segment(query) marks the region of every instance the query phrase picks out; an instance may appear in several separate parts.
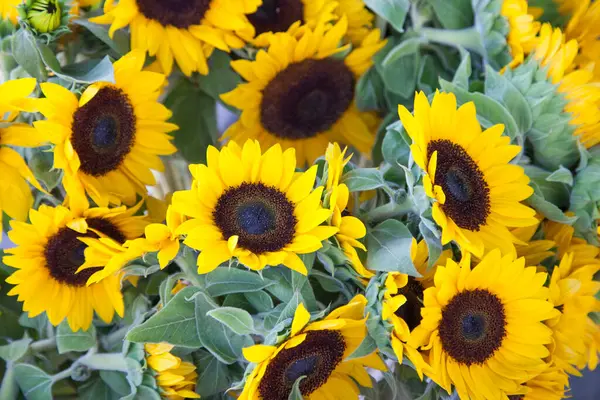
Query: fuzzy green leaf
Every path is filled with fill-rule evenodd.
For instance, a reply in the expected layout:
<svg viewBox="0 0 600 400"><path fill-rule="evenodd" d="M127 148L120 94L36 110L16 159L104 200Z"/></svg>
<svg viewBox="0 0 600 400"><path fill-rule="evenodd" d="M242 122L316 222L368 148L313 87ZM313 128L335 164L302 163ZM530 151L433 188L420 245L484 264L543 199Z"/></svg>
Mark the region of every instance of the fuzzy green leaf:
<svg viewBox="0 0 600 400"><path fill-rule="evenodd" d="M376 189L385 185L385 182L381 173L377 168L357 168L345 174L342 178L342 183L346 184L350 192L365 191Z"/></svg>
<svg viewBox="0 0 600 400"><path fill-rule="evenodd" d="M243 347L251 346L253 342L250 336L234 334L227 327L210 316L209 312L218 308L212 299L203 292L198 292L195 298L195 308L197 335L203 346L222 362L229 364L235 363L241 356Z"/></svg>
<svg viewBox="0 0 600 400"><path fill-rule="evenodd" d="M209 294L214 297L220 296L233 293L242 293L253 292L261 290L275 284L273 280L261 277L258 273L232 268L218 268L206 275L205 287Z"/></svg>
<svg viewBox="0 0 600 400"><path fill-rule="evenodd" d="M52 389L53 381L52 377L42 370L32 365L26 364L18 364L14 366L15 378L23 394L27 400L52 400Z"/></svg>
<svg viewBox="0 0 600 400"><path fill-rule="evenodd" d="M12 54L17 63L30 75L40 81L45 81L48 76L43 60L39 53L36 40L30 32L26 29L19 29L12 37L11 47L12 49Z"/></svg>
<svg viewBox="0 0 600 400"><path fill-rule="evenodd" d="M112 40L109 35L107 27L93 23L86 19L77 18L71 21L74 24L79 25L85 28L97 38L107 45L119 56L123 56L129 52L129 36L122 30L118 30L114 32Z"/></svg>
<svg viewBox="0 0 600 400"><path fill-rule="evenodd" d="M432 6L436 16L444 28L449 29L459 29L472 26L474 17L471 5L471 0L454 0L450 1L446 0L426 0Z"/></svg>
<svg viewBox="0 0 600 400"><path fill-rule="evenodd" d="M72 332L66 320L58 326L56 336L57 346L59 354L61 354L72 351L79 352L84 352L93 347L96 343L96 330L93 324L87 331L80 330L76 332Z"/></svg>
<svg viewBox="0 0 600 400"><path fill-rule="evenodd" d="M237 334L242 335L255 333L254 322L251 315L246 311L242 309L231 307L221 307L210 311L207 314L223 324Z"/></svg>
<svg viewBox="0 0 600 400"><path fill-rule="evenodd" d="M370 269L378 271L395 271L404 273L413 276L421 276L415 268L410 255L410 251L413 238L407 227L399 221L390 219L369 230L367 234L368 251L367 256L367 263Z"/></svg>
<svg viewBox="0 0 600 400"><path fill-rule="evenodd" d="M304 398L302 395L300 388L301 381L307 377L305 376L301 376L295 381L290 393L288 397L288 400L303 400Z"/></svg>
<svg viewBox="0 0 600 400"><path fill-rule="evenodd" d="M26 354L32 339L28 338L23 339L14 341L6 345L0 346L0 357L4 360L13 362L17 361Z"/></svg>
<svg viewBox="0 0 600 400"><path fill-rule="evenodd" d="M163 309L142 324L132 329L127 335L127 340L138 343L142 343L146 342L155 343L166 342L178 346L193 348L198 348L202 346L196 330L196 315L193 297L200 289L193 287L186 287L172 298Z"/></svg>
<svg viewBox="0 0 600 400"><path fill-rule="evenodd" d="M403 27L408 11L411 6L409 0L365 0L365 4L376 13L387 21L393 28L399 32L403 32Z"/></svg>
<svg viewBox="0 0 600 400"><path fill-rule="evenodd" d="M219 393L229 388L231 380L227 366L221 362L210 353L203 351L198 351L199 355L197 364L198 368L198 379L196 389L202 398L211 396Z"/></svg>

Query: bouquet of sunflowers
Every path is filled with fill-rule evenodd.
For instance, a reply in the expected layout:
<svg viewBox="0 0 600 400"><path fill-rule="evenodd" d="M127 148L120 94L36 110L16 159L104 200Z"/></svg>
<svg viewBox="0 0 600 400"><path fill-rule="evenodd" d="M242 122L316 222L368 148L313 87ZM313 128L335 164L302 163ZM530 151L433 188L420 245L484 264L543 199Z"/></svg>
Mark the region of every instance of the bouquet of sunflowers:
<svg viewBox="0 0 600 400"><path fill-rule="evenodd" d="M571 377L590 376L600 356L600 0L393 0L0 0L0 205L3 233L0 273L0 400L103 399L377 400L556 400L571 397L582 400Z"/></svg>

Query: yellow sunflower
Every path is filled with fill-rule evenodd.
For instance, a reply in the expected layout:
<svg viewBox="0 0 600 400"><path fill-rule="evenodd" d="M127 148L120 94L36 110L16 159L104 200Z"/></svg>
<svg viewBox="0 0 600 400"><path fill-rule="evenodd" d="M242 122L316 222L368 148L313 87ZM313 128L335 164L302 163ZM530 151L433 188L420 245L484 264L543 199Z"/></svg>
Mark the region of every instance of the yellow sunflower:
<svg viewBox="0 0 600 400"><path fill-rule="evenodd" d="M573 253L572 265L574 269L589 264L600 264L600 248L588 243L585 239L579 238L575 236L575 230L572 226L547 220L543 226L546 239L552 240L556 245L556 255L559 260L568 253Z"/></svg>
<svg viewBox="0 0 600 400"><path fill-rule="evenodd" d="M391 344L399 363L403 361L404 353L410 359L422 380L424 371L429 371L429 367L418 350L408 344L410 340L411 331L420 324L422 318L421 311L423 307L423 295L425 290L433 286L436 267L428 268L429 254L425 240L418 242L413 238L411 249L411 258L416 269L422 276L418 278L395 272L388 273L385 282L385 290L382 306L382 319L386 320L392 324ZM447 259L452 258L451 250L444 250L435 265L444 265Z"/></svg>
<svg viewBox="0 0 600 400"><path fill-rule="evenodd" d="M295 173L296 161L294 149L283 151L278 144L270 148L262 155L258 141L247 140L242 149L234 142L230 142L220 151L210 145L207 152L207 165L191 165L190 170L194 178L191 190L174 192L172 203L174 211L191 218L180 226L180 232L188 235L183 243L201 252L198 258L198 272L202 274L210 272L229 259L236 257L241 263L254 270L259 270L268 265L275 266L280 264L306 275L307 269L298 254L312 253L322 247L322 241L337 233L338 228L319 225L330 217L331 212L321 206L322 187L313 190L317 169L317 165L302 173Z"/></svg>
<svg viewBox="0 0 600 400"><path fill-rule="evenodd" d="M399 114L405 128L412 140L411 151L413 159L424 172L423 182L427 195L436 200L433 205L433 218L442 229L442 243L446 244L453 240L463 249L481 258L485 252L499 247L504 254L515 253L514 243L520 242L507 227L526 227L537 223L534 210L520 203L534 192L528 184L529 180L522 167L509 163L521 150L520 146L510 144L510 138L503 135L504 125L495 125L483 132L477 119L475 105L469 101L456 110L456 99L453 93L436 93L431 106L424 93L420 92L415 97L414 116L403 106L399 105Z"/></svg>
<svg viewBox="0 0 600 400"><path fill-rule="evenodd" d="M364 38L370 33L373 28L374 15L367 9L363 1L359 0L264 0L256 12L247 17L254 27L257 35L252 41L255 46L262 47L268 46L274 35L281 32L286 32L298 38L308 29L315 29L318 25L331 23L346 15L348 22L347 36L353 44L359 46Z"/></svg>
<svg viewBox="0 0 600 400"><path fill-rule="evenodd" d="M178 357L170 353L174 346L166 343L154 344L149 343L144 345L145 350L147 354L146 359L148 365L156 374L156 380L162 397L169 400L177 400L195 398L201 398L195 391L197 377L196 368L192 363L183 361Z"/></svg>
<svg viewBox="0 0 600 400"><path fill-rule="evenodd" d="M95 238L111 238L119 243L138 236L143 232L145 222L142 217L132 217L136 209L116 208L94 208L78 211L59 206L55 208L43 205L37 210L31 210L29 214L31 223L11 221L12 230L7 234L17 247L5 250L4 263L17 269L6 281L15 286L8 295L18 295L18 300L23 302L23 309L32 318L45 311L50 322L56 326L66 318L72 331L89 328L95 311L103 321L110 324L115 312L123 317L124 309L123 299L120 290L121 284L119 275L110 276L98 283L86 287L86 281L98 268L77 273L78 268L84 264L85 240Z"/></svg>
<svg viewBox="0 0 600 400"><path fill-rule="evenodd" d="M592 2L589 0L578 0L572 9L572 13L565 29L566 36L570 39L575 39L579 42L580 50L576 58L576 63L581 66L585 66L593 62L596 79L600 77L600 42L599 38L600 34L600 4L596 1ZM568 5L564 2L563 5Z"/></svg>
<svg viewBox="0 0 600 400"><path fill-rule="evenodd" d="M11 21L15 26L18 21L18 17L17 6L25 1L23 0L0 0L0 15L1 19L7 19Z"/></svg>
<svg viewBox="0 0 600 400"><path fill-rule="evenodd" d="M567 101L563 112L571 115L570 125L575 127L574 135L588 148L600 143L600 115L597 111L600 103L600 87L594 80L594 65L590 64L576 69L575 60L580 48L577 40L573 39L566 41L565 35L557 28L553 29L550 24L543 24L540 33L539 41L532 54L542 67L548 67L548 78L552 83L557 84L557 92L563 95Z"/></svg>
<svg viewBox="0 0 600 400"><path fill-rule="evenodd" d="M508 396L508 400L561 400L568 397L565 392L569 386L569 377L563 370L552 364L541 373L525 383L527 394L512 395Z"/></svg>
<svg viewBox="0 0 600 400"><path fill-rule="evenodd" d="M347 185L339 183L341 177L345 166L353 155L346 156L347 147L342 151L337 143L333 144L329 143L325 156L328 167L326 186L326 190L329 195L329 208L332 212L331 221L331 225L339 229L335 237L339 243L345 255L349 258L351 265L357 273L363 277L370 278L375 274L366 269L359 257L356 249L367 250L365 246L357 240L363 238L366 234L366 228L361 220L349 214L347 209L349 201L349 191Z"/></svg>
<svg viewBox="0 0 600 400"><path fill-rule="evenodd" d="M511 50L513 60L510 65L511 67L522 63L525 55L529 54L533 49L537 42L537 35L540 29L541 23L535 20L534 16L529 13L527 0L504 0L501 9L501 14L507 19L509 26L509 33L507 39L508 44Z"/></svg>
<svg viewBox="0 0 600 400"><path fill-rule="evenodd" d="M421 324L412 331L409 344L414 347L424 347L428 354L425 359L432 369L431 378L449 393L454 385L461 400L506 398L506 394L524 394L526 390L522 384L542 372L548 366L544 360L550 353L547 347L552 341L552 331L542 321L555 317L559 313L548 300L549 290L543 286L548 276L544 272L537 273L535 267L525 267L525 260L511 255L502 256L500 250L496 249L486 254L481 261L471 269L470 255L463 256L460 265L448 258L446 266L438 266L434 279L435 286L425 290Z"/></svg>
<svg viewBox="0 0 600 400"><path fill-rule="evenodd" d="M360 112L354 103L355 85L360 76L372 65L372 57L386 42L381 41L379 30L374 30L343 60L332 56L348 48L339 44L347 29L347 18L343 17L327 32L322 24L313 31L308 29L299 39L288 33L281 33L274 36L267 50L259 51L255 61L242 60L232 61L231 66L248 82L241 84L234 90L221 96L224 101L242 111L241 118L225 132L224 137L243 142L248 139L256 139L265 147L278 143L285 149L295 148L300 166L310 163L323 154L330 140L351 145L363 153L370 151L374 138L375 131L369 126L373 118L372 114Z"/></svg>
<svg viewBox="0 0 600 400"><path fill-rule="evenodd" d="M533 236L537 233L543 218L541 215L536 215L537 223L527 227L520 227L511 229L511 233L521 242L526 244L516 244L517 257L524 257L526 261L526 265L536 266L541 264L541 262L555 255L552 249L556 247L556 244L553 240L545 239L532 240Z"/></svg>
<svg viewBox="0 0 600 400"><path fill-rule="evenodd" d="M588 313L600 311L600 301L595 297L600 289L600 283L593 280L594 275L600 270L600 265L596 264L573 267L574 253L567 253L562 258L559 265L555 267L552 273L550 284L550 298L555 307L560 311L560 315L547 322L554 332L553 349L553 359L557 366L563 369L570 374L579 376L582 374L577 370L585 368L589 364L595 368L598 358L598 333L600 329L589 317ZM591 322L594 326L591 331L588 326ZM593 349L593 354L588 350Z"/></svg>
<svg viewBox="0 0 600 400"><path fill-rule="evenodd" d="M121 0L115 5L115 0L107 0L104 5L104 15L91 19L92 23L111 24L109 34L112 38L115 31L129 25L131 34L131 48L140 50L157 58L163 71L167 76L171 73L174 60L176 61L182 72L189 77L194 71L206 75L209 71L207 60L214 48L229 52L231 48L240 48L254 36L254 29L248 20L247 15L256 11L262 0L171 0L167 2L160 0Z"/></svg>
<svg viewBox="0 0 600 400"><path fill-rule="evenodd" d="M27 97L34 91L37 81L33 78L22 79L10 80L0 84L0 122L5 127L0 127L0 168L3 174L0 184L0 216L4 211L9 217L22 221L26 220L29 210L33 205L33 197L28 182L40 191L44 191L19 153L8 146L29 147L38 147L46 142L46 138L27 124L13 123L20 111L35 111L32 107L34 100Z"/></svg>
<svg viewBox="0 0 600 400"><path fill-rule="evenodd" d="M295 381L304 375L299 385L303 397L308 400L329 399L359 400L359 391L358 384L364 387L372 387L372 381L365 367L386 371L387 368L376 352L360 358L347 359L363 341L367 333L364 313L367 300L363 295L357 295L346 305L333 310L324 320L309 323L311 317L302 303L298 306L293 319L290 336L276 346L256 345L243 349L244 358L257 365L247 378L239 400L287 400Z"/></svg>
<svg viewBox="0 0 600 400"><path fill-rule="evenodd" d="M63 87L52 83L42 83L41 88L46 98L38 100L38 109L48 119L34 122L35 127L54 144L54 167L64 170L63 184L67 192L70 204L78 208L85 208L88 203L86 193L100 206L111 204L135 204L137 194L146 195L146 185L156 184L151 170L163 171L164 167L159 156L175 153L176 149L170 142L171 137L165 133L178 129L176 125L166 122L172 113L157 101L165 76L154 72L141 71L145 60L144 53L138 50L127 54L114 64L116 83L98 82L88 87L79 98Z"/></svg>

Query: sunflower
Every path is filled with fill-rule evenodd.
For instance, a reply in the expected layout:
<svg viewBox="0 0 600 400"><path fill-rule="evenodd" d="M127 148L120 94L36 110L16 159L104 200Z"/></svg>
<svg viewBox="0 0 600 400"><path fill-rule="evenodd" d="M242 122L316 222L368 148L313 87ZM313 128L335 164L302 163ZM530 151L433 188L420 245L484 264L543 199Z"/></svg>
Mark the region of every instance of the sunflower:
<svg viewBox="0 0 600 400"><path fill-rule="evenodd" d="M465 255L459 264L448 258L446 266L438 266L434 279L435 286L425 290L421 324L412 333L408 344L416 348L424 346L428 353L425 359L432 368L431 378L449 393L454 385L461 399L504 398L508 394L523 394L526 389L520 385L542 372L548 366L544 360L550 353L546 346L552 342L552 331L542 321L555 317L559 313L548 300L549 290L543 286L548 276L545 272L536 272L536 267L526 267L524 258L515 259L514 255L502 255L500 250L494 249L487 254L471 269L470 254Z"/></svg>
<svg viewBox="0 0 600 400"><path fill-rule="evenodd" d="M17 6L25 0L0 0L0 16L2 20L7 19L11 21L15 26L18 22L18 15Z"/></svg>
<svg viewBox="0 0 600 400"><path fill-rule="evenodd" d="M311 162L324 153L329 141L339 141L353 146L363 153L370 151L374 138L374 130L368 125L372 122L373 114L360 112L354 103L355 85L360 76L372 65L372 56L386 43L380 40L379 30L372 31L363 41L361 46L352 51L344 60L332 56L349 48L337 46L347 30L347 17L342 17L333 28L326 31L322 24L313 31L308 29L299 39L286 32L274 36L267 50L259 51L255 61L241 60L233 61L231 65L247 82L238 85L236 89L221 96L225 102L242 110L241 118L225 132L224 137L242 142L248 139L258 139L263 146L271 146L278 142L284 149L295 148L300 166Z"/></svg>
<svg viewBox="0 0 600 400"><path fill-rule="evenodd" d="M559 260L568 253L573 253L572 267L575 268L590 264L600 264L600 248L588 243L585 239L579 238L575 236L575 230L572 226L548 220L544 223L543 228L546 239L552 240L556 245L556 255ZM570 212L568 215L572 215Z"/></svg>
<svg viewBox="0 0 600 400"><path fill-rule="evenodd" d="M361 42L371 31L373 27L374 15L369 12L362 0L263 0L257 11L247 17L256 30L256 37L251 41L256 47L267 47L274 35L281 32L287 32L292 35L298 37L304 33L306 28L314 29L321 24L328 24L346 15L348 22L348 28L347 35L354 45L360 46Z"/></svg>
<svg viewBox="0 0 600 400"><path fill-rule="evenodd" d="M576 63L582 67L593 62L596 79L600 77L600 67L598 63L600 60L600 40L598 39L600 35L600 3L596 2L590 2L590 0L579 0L572 9L572 13L565 29L566 36L570 39L575 39L579 42L580 50L576 58Z"/></svg>
<svg viewBox="0 0 600 400"><path fill-rule="evenodd" d="M566 389L569 385L569 377L563 370L553 365L551 365L538 375L525 383L527 390L527 394L512 395L508 396L508 400L561 400L568 397L565 393Z"/></svg>
<svg viewBox="0 0 600 400"><path fill-rule="evenodd" d="M587 365L596 366L598 358L598 333L600 329L590 318L587 314L600 311L600 301L595 297L600 289L600 283L593 280L594 275L600 270L600 265L596 264L574 267L573 263L574 253L567 253L562 258L559 265L554 268L550 282L550 298L555 307L560 310L560 315L547 322L554 332L553 359L558 367L562 368L571 375L581 376L579 369L583 369ZM592 330L588 327L590 323L595 326ZM588 350L593 349L593 353Z"/></svg>
<svg viewBox="0 0 600 400"><path fill-rule="evenodd" d="M507 39L508 44L510 48L513 60L509 66L513 67L523 62L525 56L531 52L537 43L537 35L540 29L541 23L535 20L534 16L529 13L527 0L504 0L502 5L501 12L508 22L509 26L509 33Z"/></svg>
<svg viewBox="0 0 600 400"><path fill-rule="evenodd" d="M33 78L22 79L10 80L0 84L0 122L4 127L0 127L0 166L3 176L0 182L0 213L5 212L9 217L22 221L26 220L29 209L33 206L33 197L28 182L40 191L44 191L19 153L8 146L29 147L38 147L46 141L45 137L27 124L13 123L21 111L34 111L32 105L34 100L27 97L34 91L37 81Z"/></svg>
<svg viewBox="0 0 600 400"><path fill-rule="evenodd" d="M161 171L165 168L159 156L175 153L176 149L170 142L171 137L165 133L178 129L176 125L166 122L172 113L157 101L165 76L154 72L141 71L146 56L139 50L127 54L114 64L116 83L98 82L88 87L79 98L63 87L52 83L42 83L41 88L46 98L38 100L38 109L48 120L34 122L35 127L54 144L54 167L64 170L63 184L69 197L70 204L85 208L88 203L86 193L99 205L103 207L109 204L136 204L136 194L146 195L146 185L156 184L151 169Z"/></svg>
<svg viewBox="0 0 600 400"><path fill-rule="evenodd" d="M331 225L339 229L335 237L339 243L344 253L348 258L352 266L357 273L363 277L369 278L375 275L372 272L366 269L359 257L356 249L367 250L365 246L357 240L366 236L366 228L363 222L359 219L349 214L347 209L349 200L349 191L347 185L339 183L341 177L345 166L353 155L345 156L347 148L342 151L337 143L332 144L330 143L326 151L325 157L327 162L328 168L326 186L326 190L329 195L329 208L332 212Z"/></svg>
<svg viewBox="0 0 600 400"><path fill-rule="evenodd" d="M132 217L136 209L127 210L125 206L113 209L103 208L94 208L77 211L61 206L54 208L42 204L38 210L31 210L29 214L31 223L11 221L12 230L8 233L9 237L17 247L5 250L4 263L17 269L6 281L15 286L8 295L18 295L18 300L23 302L23 309L32 318L45 311L50 322L56 326L66 318L71 330L88 329L95 311L103 321L110 324L115 312L122 317L124 312L123 299L120 290L121 284L119 276L113 275L93 285L86 286L86 281L97 269L89 269L77 274L78 268L84 263L85 239L109 237L119 243L142 234L145 223L142 217Z"/></svg>
<svg viewBox="0 0 600 400"><path fill-rule="evenodd" d="M511 233L521 242L526 244L516 244L517 257L524 257L526 261L526 265L530 265L535 266L540 265L542 261L554 256L554 251L551 250L556 247L556 243L552 240L547 239L542 239L532 240L534 236L538 231L543 217L540 215L536 215L537 224L526 227L520 227L511 229Z"/></svg>
<svg viewBox="0 0 600 400"><path fill-rule="evenodd" d="M404 353L410 359L422 380L423 371L428 371L429 367L417 349L409 345L411 331L420 324L422 319L421 312L423 305L423 295L425 290L434 285L434 278L436 267L428 268L429 255L427 245L424 240L417 242L414 238L411 247L411 259L416 269L422 276L417 278L404 274L395 272L388 273L385 282L385 291L382 306L382 319L386 320L392 324L393 328L390 339L392 347L399 362L402 363ZM451 250L444 250L435 265L443 265L452 255Z"/></svg>
<svg viewBox="0 0 600 400"><path fill-rule="evenodd" d="M256 11L262 0L173 0L166 2L162 0L120 0L116 6L114 0L107 0L104 5L104 15L90 19L93 23L110 24L109 34L112 38L115 31L129 25L131 33L131 48L141 50L158 59L165 74L170 76L174 59L183 73L189 77L194 71L206 75L209 70L207 59L215 48L229 52L231 48L239 49L254 36L254 29L248 20L247 15Z"/></svg>
<svg viewBox="0 0 600 400"><path fill-rule="evenodd" d="M154 344L147 343L143 346L147 354L146 359L148 365L156 374L156 380L162 397L169 400L177 400L195 398L201 398L195 391L197 377L196 368L192 363L183 361L178 357L170 353L174 346L166 343Z"/></svg>
<svg viewBox="0 0 600 400"><path fill-rule="evenodd" d="M322 247L322 241L337 233L337 227L319 226L330 217L331 212L321 206L322 187L313 190L317 169L317 165L302 173L295 173L296 161L294 149L283 151L278 144L270 148L262 155L258 141L247 140L242 149L234 142L230 142L220 151L210 145L207 152L207 165L191 165L190 170L194 178L191 190L174 192L172 203L174 211L191 218L179 227L179 233L188 235L183 243L202 252L198 258L198 273L208 273L225 261L235 257L243 264L254 270L259 270L268 265L275 266L280 264L306 275L307 269L298 254L312 253Z"/></svg>
<svg viewBox="0 0 600 400"><path fill-rule="evenodd" d="M520 242L506 227L526 227L537 223L534 210L520 203L534 192L528 185L529 180L522 167L508 163L522 150L519 146L510 144L510 138L502 135L505 126L497 124L482 132L473 102L469 102L456 109L456 99L453 93L435 93L431 107L424 92L416 94L413 117L404 106L399 105L399 114L405 128L412 140L411 151L413 159L426 173L423 178L426 194L437 201L433 205L433 218L442 229L442 243L446 244L452 240L456 241L461 248L481 258L485 252L499 247L504 254L515 253L514 242Z"/></svg>
<svg viewBox="0 0 600 400"><path fill-rule="evenodd" d="M542 67L548 68L548 78L553 84L557 84L557 92L563 95L567 102L564 108L564 112L571 115L570 125L575 128L574 134L587 149L600 142L600 116L597 111L600 100L600 88L594 80L594 68L593 63L576 69L575 60L580 48L577 40L573 39L566 41L565 35L557 28L553 29L550 24L543 24L540 33L539 41L532 54Z"/></svg>
<svg viewBox="0 0 600 400"><path fill-rule="evenodd" d="M299 304L293 319L290 336L276 346L256 345L243 349L244 358L257 365L247 378L239 400L287 400L295 381L304 376L299 386L303 397L310 400L330 398L350 400L359 398L359 389L356 383L365 387L372 387L371 379L364 367L386 371L387 368L376 352L366 356L349 360L348 357L355 351L365 338L367 333L364 312L367 301L363 295L356 295L348 304L333 311L323 320L309 323L311 317L303 304Z"/></svg>

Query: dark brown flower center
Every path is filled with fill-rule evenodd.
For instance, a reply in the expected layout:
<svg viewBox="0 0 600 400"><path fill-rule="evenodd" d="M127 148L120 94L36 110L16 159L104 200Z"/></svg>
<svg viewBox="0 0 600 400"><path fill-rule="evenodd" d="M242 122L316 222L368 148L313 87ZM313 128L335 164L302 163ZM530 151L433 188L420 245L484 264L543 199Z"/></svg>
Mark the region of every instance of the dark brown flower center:
<svg viewBox="0 0 600 400"><path fill-rule="evenodd" d="M274 187L270 187L260 183L244 183L240 186L230 188L224 192L218 200L213 215L215 223L219 228L226 239L234 235L239 235L238 246L258 254L280 250L293 240L297 221L294 212L294 206L283 193Z"/></svg>
<svg viewBox="0 0 600 400"><path fill-rule="evenodd" d="M299 387L303 396L307 396L326 383L336 366L342 361L346 345L344 338L339 331L331 330L323 330L319 331L309 331L304 341L299 345L289 349L282 350L275 358L271 360L259 385L259 392L262 400L287 400L294 384L299 377L305 377L300 383Z"/></svg>
<svg viewBox="0 0 600 400"><path fill-rule="evenodd" d="M156 21L162 25L167 26L171 25L182 29L186 29L190 26L195 25L199 25L204 17L205 13L209 10L212 0L136 0L139 11L147 18Z"/></svg>
<svg viewBox="0 0 600 400"><path fill-rule="evenodd" d="M264 90L261 106L261 123L270 132L281 139L296 140L310 138L331 128L351 105L354 96L355 80L353 74L342 60L328 59L309 59L290 65L274 77Z"/></svg>
<svg viewBox="0 0 600 400"><path fill-rule="evenodd" d="M495 295L486 290L477 289L462 292L454 296L442 311L442 317L439 327L439 332L443 350L458 362L465 365L480 364L490 358L501 345L505 334L506 321L504 307L499 298Z"/></svg>
<svg viewBox="0 0 600 400"><path fill-rule="evenodd" d="M485 224L490 213L490 207L489 188L479 167L467 152L459 145L448 140L443 139L430 142L427 151L429 160L435 151L437 151L437 167L435 175L435 184L441 186L446 196L446 201L441 207L445 214L449 217L461 228L473 231L479 231L480 227Z"/></svg>
<svg viewBox="0 0 600 400"><path fill-rule="evenodd" d="M62 227L56 234L49 238L44 254L46 261L46 265L49 270L51 276L59 282L72 286L84 286L91 275L102 268L92 268L86 269L77 274L76 271L85 262L84 252L87 246L77 238L84 237L89 237L96 238L99 236L89 228L86 234L79 233L67 227ZM108 220L100 218L91 218L86 220L88 227L100 232L105 235L120 243L124 243L126 238L119 228Z"/></svg>
<svg viewBox="0 0 600 400"><path fill-rule="evenodd" d="M263 0L263 3L254 14L248 15L248 19L255 28L257 35L267 32L285 32L295 21L303 21L304 7L302 0Z"/></svg>
<svg viewBox="0 0 600 400"><path fill-rule="evenodd" d="M134 142L136 127L136 120L133 108L127 95L120 89L110 86L105 86L99 90L92 99L76 111L73 118L71 142L81 162L81 170L91 176L102 176L118 168L130 152Z"/></svg>
<svg viewBox="0 0 600 400"><path fill-rule="evenodd" d="M411 275L408 279L408 284L399 290L399 293L405 296L407 300L405 304L404 304L396 310L395 314L406 322L411 331L417 326L419 325L422 319L421 312L423 304L423 294L424 290L422 284L413 277Z"/></svg>

